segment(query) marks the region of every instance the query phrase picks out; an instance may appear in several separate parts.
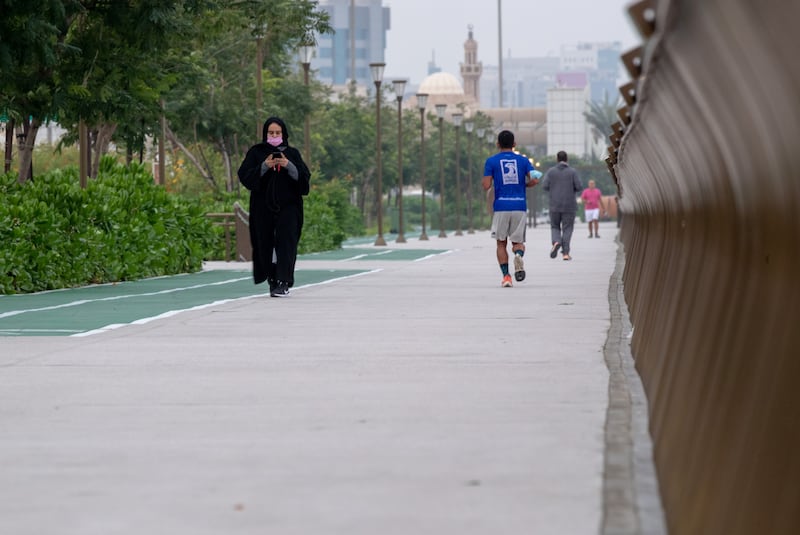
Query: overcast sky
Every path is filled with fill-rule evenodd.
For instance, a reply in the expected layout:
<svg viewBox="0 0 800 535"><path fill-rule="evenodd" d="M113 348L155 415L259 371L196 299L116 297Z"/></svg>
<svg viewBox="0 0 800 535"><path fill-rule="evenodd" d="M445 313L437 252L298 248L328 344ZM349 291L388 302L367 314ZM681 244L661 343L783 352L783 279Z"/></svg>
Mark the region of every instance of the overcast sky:
<svg viewBox="0 0 800 535"><path fill-rule="evenodd" d="M485 66L498 64L498 39L497 0L384 0L384 5L391 8L391 27L387 34L385 81L395 78L410 78L411 84L419 84L427 74L427 64L434 56L438 66L460 79L460 64L464 59L463 45L468 36L468 25L472 24L474 37L478 42L478 59ZM557 54L562 44L572 45L582 42L621 41L623 52L640 44L641 40L627 15L626 8L633 0L502 0L503 57L537 57Z"/></svg>

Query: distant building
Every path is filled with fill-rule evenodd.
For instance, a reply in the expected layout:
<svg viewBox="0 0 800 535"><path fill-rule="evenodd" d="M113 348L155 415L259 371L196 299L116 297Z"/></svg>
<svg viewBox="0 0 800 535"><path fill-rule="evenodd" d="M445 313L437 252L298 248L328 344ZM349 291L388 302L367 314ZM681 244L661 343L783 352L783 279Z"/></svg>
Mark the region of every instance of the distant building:
<svg viewBox="0 0 800 535"><path fill-rule="evenodd" d="M473 35L473 25L468 25L468 36L467 40L464 44L464 62L460 64L461 75L464 82L464 90L466 95L476 102L480 102L480 81L483 70L482 63L478 61L477 56L478 44Z"/></svg>
<svg viewBox="0 0 800 535"><path fill-rule="evenodd" d="M432 57L430 61L428 63L427 70L427 74L429 75L437 73L442 71L441 67L440 67L436 64L435 55L435 51L432 51Z"/></svg>
<svg viewBox="0 0 800 535"><path fill-rule="evenodd" d="M573 71L571 72L560 72L556 74L554 87L559 88L567 88L584 89L589 85L588 80L588 76L587 72Z"/></svg>
<svg viewBox="0 0 800 535"><path fill-rule="evenodd" d="M533 157L548 154L547 147L548 126L546 108L541 108L481 108L480 112L491 118L493 122L495 134L504 129L514 132L518 149Z"/></svg>
<svg viewBox="0 0 800 535"><path fill-rule="evenodd" d="M546 107L547 90L555 86L557 72L584 72L590 89L590 100L603 102L605 98L612 102L617 98L619 84L621 43L614 43L582 43L577 45L562 47L560 56L534 57L507 57L503 59L503 99L504 107L526 108ZM483 67L479 83L479 100L482 107L495 108L500 104L497 65L488 65Z"/></svg>
<svg viewBox="0 0 800 535"><path fill-rule="evenodd" d="M316 71L316 79L333 86L346 86L353 78L359 86L369 87L373 85L369 64L374 63L385 62L386 34L390 27L390 9L383 6L382 0L320 0L319 7L330 14L331 26L336 30L334 34L319 35L316 54L311 63L311 68ZM352 21L353 34L349 33Z"/></svg>
<svg viewBox="0 0 800 535"><path fill-rule="evenodd" d="M555 75L558 71L560 61L558 57L514 58L508 57L503 60L504 107L542 107L546 107L546 91L555 84ZM498 72L497 66L485 66L480 83L481 105L487 107L495 108L499 105Z"/></svg>
<svg viewBox="0 0 800 535"><path fill-rule="evenodd" d="M553 87L547 91L547 154L554 154L562 149L572 156L584 157L591 152L589 127L583 112L587 109L587 102L589 95L588 84L581 87L570 87L566 85L562 87Z"/></svg>
<svg viewBox="0 0 800 535"><path fill-rule="evenodd" d="M467 95L456 77L449 73L440 71L427 76L420 84L417 92L427 94L427 110L434 111L436 104L447 104L446 115L448 117L457 112L464 113L468 118L477 107L477 103L471 97ZM416 96L409 98L408 107L416 109L417 103Z"/></svg>
<svg viewBox="0 0 800 535"><path fill-rule="evenodd" d="M477 61L477 45L470 26L469 36L465 46L465 62L460 66L466 94L478 100L480 111L493 119L495 129L509 129L515 132L518 144L524 146L531 155L552 154L564 150L576 157L585 157L592 154L601 155L605 148L604 144L594 142L584 113L588 108L588 101L615 102L618 92L621 46L620 42L604 43L585 43L562 47L560 56L523 58L506 57L503 61L503 95L500 99L497 66L484 66ZM504 108L498 108L501 99L504 104Z"/></svg>
<svg viewBox="0 0 800 535"><path fill-rule="evenodd" d="M559 71L578 71L587 73L590 90L590 100L602 103L605 99L614 102L619 94L618 90L622 48L621 42L608 42L606 43L581 43L570 46L561 46Z"/></svg>

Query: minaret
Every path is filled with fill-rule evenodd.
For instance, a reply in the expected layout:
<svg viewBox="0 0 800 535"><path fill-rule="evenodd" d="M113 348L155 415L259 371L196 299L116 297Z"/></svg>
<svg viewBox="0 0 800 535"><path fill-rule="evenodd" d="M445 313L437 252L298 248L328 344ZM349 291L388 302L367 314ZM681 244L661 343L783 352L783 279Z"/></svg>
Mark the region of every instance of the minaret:
<svg viewBox="0 0 800 535"><path fill-rule="evenodd" d="M464 43L465 61L460 65L461 77L462 75L465 96L472 99L479 104L480 101L480 79L482 72L482 63L477 61L477 52L478 44L473 38L473 27L470 23L468 27L468 40Z"/></svg>

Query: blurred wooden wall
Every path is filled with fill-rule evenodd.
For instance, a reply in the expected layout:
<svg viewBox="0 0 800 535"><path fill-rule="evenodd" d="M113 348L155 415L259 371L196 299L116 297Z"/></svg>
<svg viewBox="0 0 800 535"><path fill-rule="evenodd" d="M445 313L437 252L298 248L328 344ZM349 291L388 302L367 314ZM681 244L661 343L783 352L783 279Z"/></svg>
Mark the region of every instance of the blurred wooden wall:
<svg viewBox="0 0 800 535"><path fill-rule="evenodd" d="M800 58L800 2L733 0L656 0L632 5L629 11L643 37L642 47L622 55L633 81L621 89L627 105L620 110L608 164L619 188L625 256L624 291L634 329L630 347L648 397L656 466L669 529L671 534L800 534Z"/></svg>

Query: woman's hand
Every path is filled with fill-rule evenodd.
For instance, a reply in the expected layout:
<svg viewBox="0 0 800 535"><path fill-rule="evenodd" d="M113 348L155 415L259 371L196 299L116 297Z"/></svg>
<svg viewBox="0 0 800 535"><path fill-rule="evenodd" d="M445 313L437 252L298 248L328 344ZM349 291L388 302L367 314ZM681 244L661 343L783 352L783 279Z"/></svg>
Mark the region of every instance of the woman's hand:
<svg viewBox="0 0 800 535"><path fill-rule="evenodd" d="M265 161L267 166L271 168L279 170L281 167L285 167L288 165L289 161L282 152L279 154L270 154Z"/></svg>

